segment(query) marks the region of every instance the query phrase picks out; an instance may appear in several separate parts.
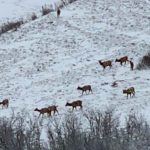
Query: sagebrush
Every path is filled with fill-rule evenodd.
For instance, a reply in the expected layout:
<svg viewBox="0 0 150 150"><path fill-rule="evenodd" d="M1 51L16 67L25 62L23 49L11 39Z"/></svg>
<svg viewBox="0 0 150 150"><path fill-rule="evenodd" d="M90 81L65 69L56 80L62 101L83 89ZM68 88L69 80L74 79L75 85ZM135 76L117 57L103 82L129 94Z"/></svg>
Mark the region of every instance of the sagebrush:
<svg viewBox="0 0 150 150"><path fill-rule="evenodd" d="M148 150L150 147L149 145L150 141L150 129L149 125L142 117L138 118L133 114L127 117L125 126L121 128L119 122L119 118L115 117L114 116L112 111L107 111L102 113L99 111L89 111L81 114L80 117L76 114L70 112L63 117L63 121L60 122L59 118L54 116L50 118L45 117L44 119L49 120L48 125L47 133L47 137L46 141L48 141L47 145L43 144L45 143L41 138L42 130L42 126L43 122L41 118L37 119L32 119L25 113L22 115L12 115L10 119L0 118L0 149L5 150Z"/></svg>

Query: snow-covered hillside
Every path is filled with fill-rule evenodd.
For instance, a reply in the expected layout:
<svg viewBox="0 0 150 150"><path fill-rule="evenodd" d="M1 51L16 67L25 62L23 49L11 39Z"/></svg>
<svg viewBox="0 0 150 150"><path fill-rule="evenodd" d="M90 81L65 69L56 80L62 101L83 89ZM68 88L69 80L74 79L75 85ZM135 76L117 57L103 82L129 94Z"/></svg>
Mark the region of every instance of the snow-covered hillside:
<svg viewBox="0 0 150 150"><path fill-rule="evenodd" d="M40 108L54 104L59 105L60 116L69 109L65 107L65 103L79 99L83 101L84 110L89 108L103 110L109 107L113 108L119 114L123 117L133 111L144 114L150 122L149 110L150 106L150 79L149 70L145 71L137 71L139 70L130 71L130 67L129 64L121 66L119 63L115 63L115 59L127 55L137 65L138 61L146 52L150 50L150 2L147 0L135 0L131 1L127 0L79 0L62 9L61 18L56 18L55 12L31 22L23 25L15 32L11 32L1 35L0 40L0 95L1 99L8 98L10 99L10 105L8 109L2 109L0 115L5 116L11 114L11 110L14 109L18 112L25 108L34 115L38 115L38 113L33 111L36 107ZM81 92L77 91L77 86L87 85L89 83L93 89L93 94L85 95L81 96ZM123 96L122 89L134 86L136 91L136 96L133 98L126 99L126 95ZM113 65L111 69L107 68L103 72L103 68L99 65L98 60L109 60L107 59L113 60ZM118 87L112 88L111 84L118 79ZM25 9L28 14L28 9ZM17 4L19 6L19 5L20 0Z"/></svg>
<svg viewBox="0 0 150 150"><path fill-rule="evenodd" d="M51 4L55 10L55 8L57 3L61 1L59 0L24 0L26 1L22 0L0 0L0 24L4 22L5 23L6 21L10 21L14 19L18 19L23 17L24 18L31 16L31 15L33 12L38 13L41 11L42 6L46 5L50 6Z"/></svg>

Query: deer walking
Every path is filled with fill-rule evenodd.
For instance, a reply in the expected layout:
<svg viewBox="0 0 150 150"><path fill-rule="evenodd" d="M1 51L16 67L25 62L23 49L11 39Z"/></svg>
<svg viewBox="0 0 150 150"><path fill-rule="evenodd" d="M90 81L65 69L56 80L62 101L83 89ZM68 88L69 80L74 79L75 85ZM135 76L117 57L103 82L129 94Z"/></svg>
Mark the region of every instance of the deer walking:
<svg viewBox="0 0 150 150"><path fill-rule="evenodd" d="M124 56L124 57L119 58L121 59L116 59L115 62L120 62L120 65L122 65L122 63L125 63L125 65L128 60L128 56Z"/></svg>
<svg viewBox="0 0 150 150"><path fill-rule="evenodd" d="M40 113L39 116L39 118L41 114L43 118L44 113L45 114L48 114L48 116L51 116L51 111L47 108L43 108L41 109L35 108L34 111L38 111Z"/></svg>
<svg viewBox="0 0 150 150"><path fill-rule="evenodd" d="M87 90L88 92L89 90L88 95L90 92L93 93L92 90L91 85L86 85L82 87L78 86L77 89L77 90L81 90L82 92L82 96L84 92L87 94Z"/></svg>
<svg viewBox="0 0 150 150"><path fill-rule="evenodd" d="M125 89L123 90L123 94L127 94L127 98L128 100L128 96L129 94L131 98L131 94L133 96L135 96L135 88L133 87L129 87L131 88Z"/></svg>
<svg viewBox="0 0 150 150"><path fill-rule="evenodd" d="M78 101L75 101L71 103L69 103L67 102L65 106L71 106L72 108L72 112L74 109L75 107L75 110L77 106L79 106L81 110L83 108L82 105L82 101L80 100L76 100Z"/></svg>
<svg viewBox="0 0 150 150"><path fill-rule="evenodd" d="M99 60L99 64L103 67L103 71L108 65L111 69L112 65L112 61L108 60L109 61L105 61L103 62Z"/></svg>
<svg viewBox="0 0 150 150"><path fill-rule="evenodd" d="M55 116L56 111L59 115L57 107L58 107L58 106L53 105L48 107L49 111L53 112L51 111L55 112L53 113Z"/></svg>

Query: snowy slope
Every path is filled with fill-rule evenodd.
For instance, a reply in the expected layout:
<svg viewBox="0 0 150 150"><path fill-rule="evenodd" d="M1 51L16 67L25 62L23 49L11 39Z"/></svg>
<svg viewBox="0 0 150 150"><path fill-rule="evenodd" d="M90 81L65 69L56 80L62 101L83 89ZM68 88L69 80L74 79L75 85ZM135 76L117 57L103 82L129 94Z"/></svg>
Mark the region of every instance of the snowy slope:
<svg viewBox="0 0 150 150"><path fill-rule="evenodd" d="M135 112L142 113L150 121L149 111L150 105L150 81L149 70L145 71L137 71L139 70L130 71L130 67L129 64L121 66L117 62L116 64L114 59L127 55L133 60L136 65L141 57L150 49L150 2L146 0L141 1L115 0L79 0L65 7L62 11L61 17L57 19L55 12L47 16L45 16L24 25L17 31L4 34L0 37L0 95L1 99L8 98L10 99L10 105L8 109L2 109L0 115L3 116L9 116L13 109L18 112L25 108L34 115L38 115L38 113L33 111L36 107L41 108L52 104L56 104L59 106L60 116L68 110L65 106L65 102L79 99L83 100L84 111L89 108L103 110L109 107L113 108L122 117L131 112ZM81 96L81 92L76 89L78 85L85 85L87 84L91 84L93 89L93 94L85 95ZM122 90L131 86L134 86L136 91L136 96L130 99L126 99L126 95L123 95ZM109 60L107 59L113 60L113 66L111 69L107 68L104 72L97 60ZM118 87L114 88L110 85L118 79Z"/></svg>
<svg viewBox="0 0 150 150"><path fill-rule="evenodd" d="M6 21L10 21L14 19L18 19L23 17L24 18L29 17L31 16L33 12L37 13L37 14L41 12L42 6L47 5L49 6L52 5L54 9L55 7L60 0L24 0L26 1L22 0L0 0L0 24L4 22L5 23Z"/></svg>

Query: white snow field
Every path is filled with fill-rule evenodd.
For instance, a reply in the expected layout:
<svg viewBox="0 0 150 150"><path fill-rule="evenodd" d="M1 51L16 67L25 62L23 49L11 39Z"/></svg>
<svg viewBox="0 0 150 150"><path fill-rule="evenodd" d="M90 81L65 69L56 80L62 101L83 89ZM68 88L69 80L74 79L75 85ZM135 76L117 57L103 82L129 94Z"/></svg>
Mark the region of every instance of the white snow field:
<svg viewBox="0 0 150 150"><path fill-rule="evenodd" d="M142 115L150 122L150 70L145 70L141 71L135 70L131 71L129 63L120 67L120 63L115 63L115 59L126 55L133 60L135 67L141 58L150 50L150 1L146 0L87 0L79 0L63 8L60 18L57 18L55 12L23 25L15 32L9 32L0 36L0 100L7 98L11 101L8 109L0 109L0 116L9 116L12 112L12 108L15 112L19 112L24 108L34 116L38 116L38 112L33 111L36 107L41 108L54 104L58 105L59 114L55 117L60 117L72 108L65 107L66 101L71 102L78 99L83 101L83 111L89 109L104 110L111 107L123 119L128 114L134 112ZM32 1L35 6L31 5L30 9L22 4L28 3L29 1L24 2L15 0L13 4L8 1L1 0L0 8L7 4L9 8L17 10L13 17L19 17L18 12L23 14L34 11L37 7L41 8L41 4L45 3L46 0L42 2ZM93 90L93 94L85 95L81 96L81 91L77 91L77 86L91 84ZM131 86L135 87L136 94L135 97L127 99L122 90ZM99 65L98 60L113 60L113 65L111 69L107 68L103 71L103 67ZM112 87L111 84L117 80L118 87ZM7 17L7 10L2 16ZM11 13L8 10L8 17ZM81 114L81 111L76 112Z"/></svg>
<svg viewBox="0 0 150 150"><path fill-rule="evenodd" d="M39 14L42 8L42 6L48 5L47 6L53 5L51 6L54 8L55 10L55 8L60 2L60 0L0 0L0 24L3 23L7 22L5 21L10 21L15 19L22 18L30 17L32 14L34 12L38 14Z"/></svg>

